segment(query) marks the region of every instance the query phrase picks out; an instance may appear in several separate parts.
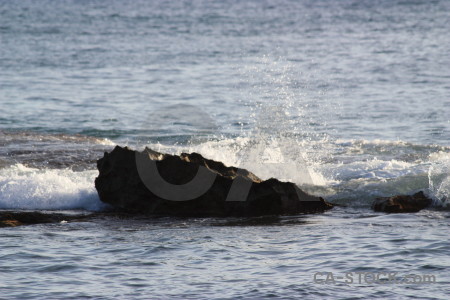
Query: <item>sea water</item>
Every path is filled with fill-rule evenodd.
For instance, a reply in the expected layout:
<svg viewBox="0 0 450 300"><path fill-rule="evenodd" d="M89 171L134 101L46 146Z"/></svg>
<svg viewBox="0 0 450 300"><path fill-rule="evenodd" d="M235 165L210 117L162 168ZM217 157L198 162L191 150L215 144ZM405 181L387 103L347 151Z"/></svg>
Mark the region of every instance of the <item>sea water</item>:
<svg viewBox="0 0 450 300"><path fill-rule="evenodd" d="M0 1L0 210L33 210L84 214L108 209L99 200L93 183L97 173L95 161L117 144L142 150L146 146L166 153L196 152L229 165L245 167L263 179L273 177L294 182L307 191L340 205L324 214L246 219L124 219L100 217L90 221L0 229L0 299L93 298L97 299L200 298L340 298L344 299L389 298L446 299L450 293L449 197L450 193L450 88L449 21L450 1L433 1L227 1ZM433 198L433 207L414 214L390 215L372 212L370 206L375 197L413 193L422 190ZM398 283L385 281L358 280L358 273L376 275L385 272L397 272L397 276L434 276L436 283ZM351 273L354 282L344 281Z"/></svg>

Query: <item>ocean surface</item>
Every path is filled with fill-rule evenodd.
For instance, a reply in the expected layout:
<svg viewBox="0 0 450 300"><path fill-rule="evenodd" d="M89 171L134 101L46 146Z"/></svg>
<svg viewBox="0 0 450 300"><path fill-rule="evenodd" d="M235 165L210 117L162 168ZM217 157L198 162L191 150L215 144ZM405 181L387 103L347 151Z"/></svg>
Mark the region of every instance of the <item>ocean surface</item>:
<svg viewBox="0 0 450 300"><path fill-rule="evenodd" d="M109 209L99 201L94 185L97 159L116 145L142 149L146 146L168 153L198 152L206 157L248 169L263 179L273 177L294 182L309 192L340 205L324 214L244 219L128 219L101 217L88 221L37 225L0 229L0 299L262 299L322 298L335 299L448 299L450 292L450 34L450 0L312 1L0 1L0 209L85 214ZM375 214L370 207L375 197L414 193L423 189L433 200L433 207L414 214ZM397 271L397 276L434 276L435 282L402 282L357 280L361 271L371 275ZM344 282L348 273L353 275L353 282Z"/></svg>

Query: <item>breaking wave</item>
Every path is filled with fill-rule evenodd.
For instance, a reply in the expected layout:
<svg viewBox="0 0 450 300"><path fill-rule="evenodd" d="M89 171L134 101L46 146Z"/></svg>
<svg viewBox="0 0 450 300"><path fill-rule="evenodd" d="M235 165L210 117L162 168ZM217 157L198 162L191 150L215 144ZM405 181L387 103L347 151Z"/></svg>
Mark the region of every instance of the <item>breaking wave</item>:
<svg viewBox="0 0 450 300"><path fill-rule="evenodd" d="M98 171L93 170L77 172L67 169L40 169L30 168L21 164L17 164L0 170L0 209L19 209L42 210L73 210L80 209L92 211L103 210L106 206L99 199L93 183Z"/></svg>
<svg viewBox="0 0 450 300"><path fill-rule="evenodd" d="M156 142L128 145L141 150L145 145L157 151L169 153L197 152L208 158L223 162L229 166L235 166L247 169L263 179L274 177L281 180L294 182L310 193L322 196L335 203L368 206L375 197L408 194L423 190L435 200L436 206L447 206L450 193L450 147L435 145L418 145L401 141L331 140L323 139L315 140L306 140L294 135L279 137L260 135L256 137L215 138L187 143L166 145ZM27 209L50 210L82 209L92 211L103 210L106 206L100 202L94 186L94 180L98 173L95 164L96 160L112 148L113 142L106 140L79 136L43 135L24 133L13 134L3 133L2 143L4 147L0 156L0 209Z"/></svg>

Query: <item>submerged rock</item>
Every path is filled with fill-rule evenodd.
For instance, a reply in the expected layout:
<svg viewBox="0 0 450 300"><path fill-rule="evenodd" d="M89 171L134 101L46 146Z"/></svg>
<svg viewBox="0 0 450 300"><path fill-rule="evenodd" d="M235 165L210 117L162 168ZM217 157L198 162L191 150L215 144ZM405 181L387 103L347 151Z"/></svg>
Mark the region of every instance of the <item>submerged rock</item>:
<svg viewBox="0 0 450 300"><path fill-rule="evenodd" d="M391 213L406 213L417 212L427 207L432 204L432 199L429 198L421 191L413 195L401 195L390 197L384 197L375 199L372 205L372 210L377 211Z"/></svg>
<svg viewBox="0 0 450 300"><path fill-rule="evenodd" d="M129 214L125 212L107 211L93 213L93 212L86 213L86 212L75 213L73 212L68 214L59 212L51 211L39 212L41 211L0 211L0 228L5 227L13 227L25 225L60 223L62 224L76 222L97 221L105 219L112 220L110 219L118 220L116 219L138 220L141 216L134 214Z"/></svg>
<svg viewBox="0 0 450 300"><path fill-rule="evenodd" d="M101 201L105 202L122 211L155 215L199 217L255 216L272 215L289 215L322 212L334 207L322 198L310 195L302 191L294 183L282 182L273 178L263 181L247 170L233 167L226 167L223 163L207 159L196 153L189 154L183 153L178 156L159 153L147 148L143 152L139 152L117 146L111 153L105 153L103 157L96 162L99 174L94 183Z"/></svg>
<svg viewBox="0 0 450 300"><path fill-rule="evenodd" d="M14 227L23 225L27 225L49 223L57 223L76 218L74 217L56 213L29 212L22 212L0 211L0 227Z"/></svg>

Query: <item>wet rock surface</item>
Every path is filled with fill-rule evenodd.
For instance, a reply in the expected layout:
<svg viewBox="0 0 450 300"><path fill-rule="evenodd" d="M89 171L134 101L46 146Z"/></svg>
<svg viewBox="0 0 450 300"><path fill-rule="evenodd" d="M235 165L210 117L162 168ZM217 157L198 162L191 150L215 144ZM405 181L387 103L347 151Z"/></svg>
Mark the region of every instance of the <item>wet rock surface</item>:
<svg viewBox="0 0 450 300"><path fill-rule="evenodd" d="M83 218L83 216L72 216L63 214L55 213L47 213L39 212L31 211L33 212L21 211L0 211L0 227L14 227L24 225L28 225L50 223L59 223L65 221L73 220L78 219L78 220Z"/></svg>
<svg viewBox="0 0 450 300"><path fill-rule="evenodd" d="M391 197L383 197L375 199L372 205L372 209L375 211L391 213L412 213L417 212L431 205L433 200L429 198L421 191L413 195L399 195Z"/></svg>

